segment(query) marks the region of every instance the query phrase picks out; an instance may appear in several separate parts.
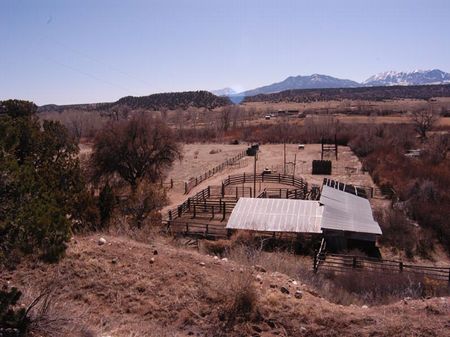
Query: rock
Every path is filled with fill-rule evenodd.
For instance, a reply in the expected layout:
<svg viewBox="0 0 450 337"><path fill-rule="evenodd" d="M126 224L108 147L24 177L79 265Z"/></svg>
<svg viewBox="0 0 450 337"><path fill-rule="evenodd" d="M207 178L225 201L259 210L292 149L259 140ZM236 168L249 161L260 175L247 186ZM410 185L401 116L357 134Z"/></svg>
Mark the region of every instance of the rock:
<svg viewBox="0 0 450 337"><path fill-rule="evenodd" d="M294 295L296 297L294 298L300 299L304 296L303 295L302 291L298 290L297 290Z"/></svg>
<svg viewBox="0 0 450 337"><path fill-rule="evenodd" d="M219 256L217 256L212 257L216 260L220 259L217 257Z"/></svg>
<svg viewBox="0 0 450 337"><path fill-rule="evenodd" d="M285 294L289 294L290 293L288 289L289 288L284 287L283 285L280 289L281 292Z"/></svg>
<svg viewBox="0 0 450 337"><path fill-rule="evenodd" d="M258 274L257 273L256 277L255 277L258 282L262 282L262 276Z"/></svg>
<svg viewBox="0 0 450 337"><path fill-rule="evenodd" d="M228 259L226 258L222 258L221 261L226 262L228 262Z"/></svg>
<svg viewBox="0 0 450 337"><path fill-rule="evenodd" d="M300 326L300 330L303 334L304 333L308 330L306 328L302 326L301 328Z"/></svg>
<svg viewBox="0 0 450 337"><path fill-rule="evenodd" d="M273 289L278 287L277 286L276 284L275 284L270 284L269 287Z"/></svg>
<svg viewBox="0 0 450 337"><path fill-rule="evenodd" d="M118 260L117 258L113 258L111 262L114 264L117 264Z"/></svg>
<svg viewBox="0 0 450 337"><path fill-rule="evenodd" d="M241 267L239 270L240 273L243 273L244 271L243 267L242 269Z"/></svg>
<svg viewBox="0 0 450 337"><path fill-rule="evenodd" d="M99 246L106 244L106 242L107 242L105 238L101 237L100 237L98 241L98 245L101 245Z"/></svg>
<svg viewBox="0 0 450 337"><path fill-rule="evenodd" d="M150 259L150 264L153 264L155 261L155 259L153 258Z"/></svg>
<svg viewBox="0 0 450 337"><path fill-rule="evenodd" d="M154 250L153 253L153 255L158 255L158 251L156 250Z"/></svg>
<svg viewBox="0 0 450 337"><path fill-rule="evenodd" d="M298 283L298 282L294 280L292 283L293 285L297 285Z"/></svg>
<svg viewBox="0 0 450 337"><path fill-rule="evenodd" d="M263 267L259 265L255 265L254 268L256 271L265 273L266 271L267 270Z"/></svg>
<svg viewBox="0 0 450 337"><path fill-rule="evenodd" d="M206 264L204 262L200 262L199 265L203 267L205 267Z"/></svg>
<svg viewBox="0 0 450 337"><path fill-rule="evenodd" d="M360 308L364 309L368 309L369 307L366 305L364 305Z"/></svg>

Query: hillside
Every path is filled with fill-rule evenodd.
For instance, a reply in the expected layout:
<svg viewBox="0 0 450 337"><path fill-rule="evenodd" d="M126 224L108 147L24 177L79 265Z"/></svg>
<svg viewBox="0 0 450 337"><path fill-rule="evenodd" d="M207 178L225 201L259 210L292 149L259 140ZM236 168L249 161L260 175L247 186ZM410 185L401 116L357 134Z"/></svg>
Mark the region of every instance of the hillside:
<svg viewBox="0 0 450 337"><path fill-rule="evenodd" d="M163 109L174 110L179 108L184 109L191 107L212 109L231 104L230 100L225 97L219 97L207 91L189 91L187 92L179 92L161 93L138 97L128 96L121 98L117 102L107 103L77 104L67 105L56 105L52 104L39 107L38 112L61 112L67 110L83 110L106 111L111 110L117 107L123 107L131 109L139 109L158 110Z"/></svg>
<svg viewBox="0 0 450 337"><path fill-rule="evenodd" d="M21 264L16 271L1 271L0 280L24 289L29 299L49 282L53 284L54 291L49 316L60 320L50 326L54 334L61 336L109 336L113 337L138 336L289 336L437 336L449 336L450 298L436 298L424 300L405 300L393 304L366 308L359 305L344 306L331 303L319 295L317 290L286 275L269 270L257 272L250 266L213 258L190 249L176 247L163 238L154 238L152 244L139 243L122 237L105 236L107 244L101 246L97 245L98 235L75 237L70 243L66 256L59 264L46 264L31 261ZM255 290L254 307L250 316L240 316L241 311L231 311L230 301L250 288ZM293 296L299 290L299 296Z"/></svg>
<svg viewBox="0 0 450 337"><path fill-rule="evenodd" d="M269 102L273 103L280 102L287 102L304 103L317 101L340 100L346 99L355 100L368 100L377 101L395 99L422 99L427 100L433 97L450 97L450 85L422 85L420 86L392 86L370 87L346 88L313 89L297 90L289 90L277 93L245 97L244 102Z"/></svg>

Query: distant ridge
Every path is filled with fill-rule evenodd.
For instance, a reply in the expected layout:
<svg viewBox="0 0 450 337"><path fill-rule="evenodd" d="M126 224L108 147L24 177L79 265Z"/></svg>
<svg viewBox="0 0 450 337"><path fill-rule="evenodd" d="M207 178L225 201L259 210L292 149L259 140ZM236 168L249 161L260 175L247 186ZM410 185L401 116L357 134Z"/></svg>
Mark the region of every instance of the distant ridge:
<svg viewBox="0 0 450 337"><path fill-rule="evenodd" d="M188 91L186 92L178 92L160 93L137 97L133 96L128 96L121 98L116 102L106 103L77 104L67 105L58 105L52 104L40 106L38 112L61 111L68 109L103 110L105 110L119 106L134 109L145 109L154 110L167 109L171 110L180 109L186 109L190 107L213 109L217 107L225 106L231 104L229 97L219 97L207 91Z"/></svg>
<svg viewBox="0 0 450 337"><path fill-rule="evenodd" d="M347 79L343 79L321 74L315 74L304 76L291 76L282 81L238 93L229 88L211 91L213 93L219 96L227 96L231 98L236 97L244 97L265 94L269 94L276 93L288 90L307 89L349 88L380 86L409 85L420 85L445 84L450 83L450 74L438 69L430 70L415 70L411 72L407 72L387 71L370 77L361 83Z"/></svg>
<svg viewBox="0 0 450 337"><path fill-rule="evenodd" d="M238 95L243 96L251 96L261 94L267 94L279 92L287 90L302 89L336 88L348 88L361 86L357 82L345 79L341 79L326 75L317 74L313 74L309 76L291 76L282 81L243 92Z"/></svg>
<svg viewBox="0 0 450 337"><path fill-rule="evenodd" d="M450 74L437 69L431 70L415 70L411 72L405 72L389 71L377 74L369 78L361 84L365 86L381 86L404 85L418 85L439 84L443 84L450 83Z"/></svg>

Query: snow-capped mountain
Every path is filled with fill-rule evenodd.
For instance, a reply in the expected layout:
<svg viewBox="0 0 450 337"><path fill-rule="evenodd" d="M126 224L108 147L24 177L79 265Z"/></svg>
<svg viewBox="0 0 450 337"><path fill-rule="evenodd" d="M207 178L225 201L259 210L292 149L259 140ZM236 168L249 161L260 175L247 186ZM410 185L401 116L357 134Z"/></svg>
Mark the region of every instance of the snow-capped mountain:
<svg viewBox="0 0 450 337"><path fill-rule="evenodd" d="M334 88L342 88L355 87L362 86L358 83L350 80L345 79L341 79L326 75L317 74L313 74L309 76L291 76L280 82L246 91L240 94L244 96L250 96L260 94L266 94L280 92L285 90L300 89Z"/></svg>
<svg viewBox="0 0 450 337"><path fill-rule="evenodd" d="M231 88L227 87L226 88L215 90L209 91L213 94L217 96L231 96L237 94L237 92Z"/></svg>
<svg viewBox="0 0 450 337"><path fill-rule="evenodd" d="M404 85L418 85L437 84L441 84L450 83L450 74L437 69L431 70L415 70L411 72L405 72L389 71L377 74L369 78L361 84L365 86L381 86Z"/></svg>

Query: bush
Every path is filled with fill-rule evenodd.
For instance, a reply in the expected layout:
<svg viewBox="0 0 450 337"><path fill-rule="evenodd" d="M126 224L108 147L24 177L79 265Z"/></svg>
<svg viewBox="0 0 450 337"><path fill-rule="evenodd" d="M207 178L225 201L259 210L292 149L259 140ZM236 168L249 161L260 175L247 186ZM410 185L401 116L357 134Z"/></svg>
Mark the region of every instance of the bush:
<svg viewBox="0 0 450 337"><path fill-rule="evenodd" d="M219 318L223 323L223 331L228 331L233 327L236 322L244 322L256 320L258 315L257 308L258 299L257 298L257 293L254 284L254 280L250 272L244 272L242 273L230 273L229 276L221 286L221 303L219 314Z"/></svg>
<svg viewBox="0 0 450 337"><path fill-rule="evenodd" d="M0 102L0 191L0 264L11 266L19 260L21 254L35 254L48 261L56 261L64 254L71 232L71 223L80 219L85 211L77 212L83 208L78 207L85 189L77 156L78 148L63 126L57 122L45 121L41 126L36 115L36 106L29 102L11 100Z"/></svg>
<svg viewBox="0 0 450 337"><path fill-rule="evenodd" d="M347 305L352 303L369 304L384 304L407 297L418 298L425 296L424 277L416 275L404 273L362 272L349 271L345 273L329 273L324 275L325 279L331 281L331 287L328 291L327 297L335 303Z"/></svg>
<svg viewBox="0 0 450 337"><path fill-rule="evenodd" d="M27 316L27 312L25 308L15 308L22 294L17 288L11 288L9 291L5 286L0 292L0 335L7 337L15 337L22 336L26 333L28 328L30 324L30 320ZM4 331L2 335L2 329L13 329L13 332L8 335Z"/></svg>

